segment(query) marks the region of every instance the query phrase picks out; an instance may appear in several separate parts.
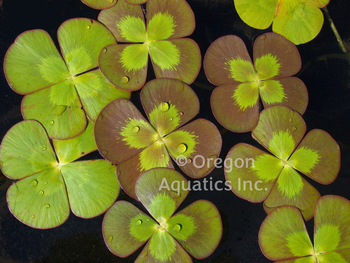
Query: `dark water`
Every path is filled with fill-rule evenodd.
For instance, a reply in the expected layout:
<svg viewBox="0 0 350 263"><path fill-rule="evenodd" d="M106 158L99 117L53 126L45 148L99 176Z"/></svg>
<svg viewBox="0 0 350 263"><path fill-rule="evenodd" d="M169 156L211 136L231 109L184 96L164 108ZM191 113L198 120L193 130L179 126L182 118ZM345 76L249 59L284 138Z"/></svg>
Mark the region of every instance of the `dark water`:
<svg viewBox="0 0 350 263"><path fill-rule="evenodd" d="M310 100L308 108L304 116L308 129L319 128L328 131L340 145L342 150L342 168L336 181L330 185L324 186L309 180L323 195L335 194L350 198L350 65L340 48L326 20L320 35L311 42L298 47L303 61L303 68L298 75L305 83L308 88ZM15 219L7 209L5 195L11 181L1 176L0 181L0 263L25 262L59 263L66 262L133 262L140 251L126 259L120 259L111 254L104 244L101 232L102 216L88 220L78 218L71 214L68 220L60 227L49 230L38 230L27 227ZM224 231L221 243L213 255L202 261L194 259L194 262L269 262L260 251L257 238L259 228L266 215L261 204L252 204L237 197L231 192L192 191L181 207L186 206L198 199L206 199L212 201L219 209L223 218ZM88 8L78 0L2 0L2 6L0 12L0 57L2 61L6 51L17 35L26 30L41 28L47 31L55 39L57 27L65 20L76 17L86 17L96 19L98 11ZM203 55L210 44L218 37L229 34L236 34L242 38L251 52L254 39L264 31L251 29L241 21L234 9L233 0L188 0L196 15L197 28L191 37L199 44ZM223 133L223 149L220 157L224 158L231 147L240 141L257 145L249 133L237 134L226 131L216 122L210 110L209 100L213 87L206 79L202 70L197 79L191 86L200 98L201 106L199 117L207 118L215 123ZM20 105L22 96L15 94L8 86L2 73L0 73L0 139L10 127L21 120ZM350 2L346 0L331 0L328 9L346 46L350 51ZM223 169L216 169L206 180L224 180ZM123 193L117 198L134 202ZM132 99L137 105L138 93L134 93ZM312 220L307 225L311 235L313 224ZM99 154L93 154L88 157L96 158Z"/></svg>

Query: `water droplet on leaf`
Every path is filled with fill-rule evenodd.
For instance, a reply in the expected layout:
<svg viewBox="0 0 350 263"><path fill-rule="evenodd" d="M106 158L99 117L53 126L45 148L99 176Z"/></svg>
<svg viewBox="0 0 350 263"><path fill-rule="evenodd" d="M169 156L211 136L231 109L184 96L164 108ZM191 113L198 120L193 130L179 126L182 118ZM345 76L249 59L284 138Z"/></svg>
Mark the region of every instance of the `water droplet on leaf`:
<svg viewBox="0 0 350 263"><path fill-rule="evenodd" d="M136 126L134 128L133 126L133 131L134 133L138 133L140 131L140 127Z"/></svg>
<svg viewBox="0 0 350 263"><path fill-rule="evenodd" d="M45 206L46 208L50 208L50 204L46 204Z"/></svg>
<svg viewBox="0 0 350 263"><path fill-rule="evenodd" d="M171 197L172 197L176 199L180 197L181 195L179 192L175 191L171 191Z"/></svg>
<svg viewBox="0 0 350 263"><path fill-rule="evenodd" d="M35 215L30 216L33 218L35 218Z"/></svg>
<svg viewBox="0 0 350 263"><path fill-rule="evenodd" d="M103 150L102 153L102 155L106 156L108 153L107 151Z"/></svg>
<svg viewBox="0 0 350 263"><path fill-rule="evenodd" d="M180 224L175 224L173 228L173 231L178 232L180 232L182 228L182 225Z"/></svg>
<svg viewBox="0 0 350 263"><path fill-rule="evenodd" d="M46 185L49 183L46 181L43 183Z"/></svg>
<svg viewBox="0 0 350 263"><path fill-rule="evenodd" d="M44 191L42 189L39 193L39 195L44 195Z"/></svg>
<svg viewBox="0 0 350 263"><path fill-rule="evenodd" d="M185 113L181 111L179 114L181 116L185 115L183 114Z"/></svg>
<svg viewBox="0 0 350 263"><path fill-rule="evenodd" d="M121 83L126 84L128 83L130 79L129 78L128 76L123 76L121 79Z"/></svg>
<svg viewBox="0 0 350 263"><path fill-rule="evenodd" d="M113 240L113 236L111 234L108 238L109 242L112 242Z"/></svg>
<svg viewBox="0 0 350 263"><path fill-rule="evenodd" d="M91 29L91 25L89 25L85 28L90 29Z"/></svg>
<svg viewBox="0 0 350 263"><path fill-rule="evenodd" d="M107 48L103 48L102 53L106 53L107 52Z"/></svg>
<svg viewBox="0 0 350 263"><path fill-rule="evenodd" d="M164 158L165 156L165 154L161 154L161 157Z"/></svg>
<svg viewBox="0 0 350 263"><path fill-rule="evenodd" d="M179 153L183 153L187 151L187 147L188 148L186 144L180 143L182 144L177 145L177 150Z"/></svg>
<svg viewBox="0 0 350 263"><path fill-rule="evenodd" d="M104 117L103 116L101 113L98 118L99 118L100 121L102 121Z"/></svg>
<svg viewBox="0 0 350 263"><path fill-rule="evenodd" d="M294 126L293 129L293 131L296 131L297 129L298 128Z"/></svg>
<svg viewBox="0 0 350 263"><path fill-rule="evenodd" d="M36 187L38 185L38 181L35 179L31 181L31 185L32 187Z"/></svg>
<svg viewBox="0 0 350 263"><path fill-rule="evenodd" d="M42 151L46 151L47 149L47 147L42 147Z"/></svg>
<svg viewBox="0 0 350 263"><path fill-rule="evenodd" d="M192 159L190 158L188 158L187 161L187 163L191 164L192 163Z"/></svg>
<svg viewBox="0 0 350 263"><path fill-rule="evenodd" d="M289 120L290 124L293 120L291 117Z"/></svg>
<svg viewBox="0 0 350 263"><path fill-rule="evenodd" d="M50 122L50 125L53 125L55 123L52 119Z"/></svg>
<svg viewBox="0 0 350 263"><path fill-rule="evenodd" d="M171 121L174 119L171 117L170 120Z"/></svg>
<svg viewBox="0 0 350 263"><path fill-rule="evenodd" d="M136 225L141 225L142 224L142 220L140 219L136 221Z"/></svg>
<svg viewBox="0 0 350 263"><path fill-rule="evenodd" d="M165 112L169 110L170 106L170 104L169 103L164 101L164 102L161 103L161 111Z"/></svg>

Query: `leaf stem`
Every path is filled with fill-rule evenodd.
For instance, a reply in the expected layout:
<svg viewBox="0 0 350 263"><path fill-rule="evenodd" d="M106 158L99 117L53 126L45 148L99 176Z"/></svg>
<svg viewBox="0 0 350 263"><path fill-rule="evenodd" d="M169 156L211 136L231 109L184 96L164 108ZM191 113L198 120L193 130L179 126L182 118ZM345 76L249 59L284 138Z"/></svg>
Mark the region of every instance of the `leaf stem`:
<svg viewBox="0 0 350 263"><path fill-rule="evenodd" d="M323 8L322 8L328 21L333 32L336 38L343 53L348 53L347 49L346 49L344 44L335 25L329 13L327 8L325 7Z"/></svg>

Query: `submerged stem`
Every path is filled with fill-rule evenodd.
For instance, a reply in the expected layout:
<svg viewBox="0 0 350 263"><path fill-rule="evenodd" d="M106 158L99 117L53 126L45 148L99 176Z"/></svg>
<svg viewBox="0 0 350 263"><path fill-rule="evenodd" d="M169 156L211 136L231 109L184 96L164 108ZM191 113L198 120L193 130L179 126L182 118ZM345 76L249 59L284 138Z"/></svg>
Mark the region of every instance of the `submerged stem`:
<svg viewBox="0 0 350 263"><path fill-rule="evenodd" d="M324 6L323 10L327 19L334 34L338 42L341 49L344 53L348 53L347 49L346 49L344 44L335 25L329 13L327 8L325 7Z"/></svg>

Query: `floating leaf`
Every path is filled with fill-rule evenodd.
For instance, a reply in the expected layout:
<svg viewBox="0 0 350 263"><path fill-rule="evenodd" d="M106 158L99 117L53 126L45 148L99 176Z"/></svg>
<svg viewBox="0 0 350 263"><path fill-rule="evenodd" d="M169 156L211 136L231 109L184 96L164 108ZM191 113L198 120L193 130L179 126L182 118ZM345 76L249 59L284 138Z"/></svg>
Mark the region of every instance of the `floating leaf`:
<svg viewBox="0 0 350 263"><path fill-rule="evenodd" d="M82 0L82 2L91 7L95 9L106 9L111 7L115 5L118 1L119 0Z"/></svg>
<svg viewBox="0 0 350 263"><path fill-rule="evenodd" d="M190 177L199 178L204 176L214 169L214 160L220 155L222 140L219 131L212 123L202 119L196 120L186 125L183 125L193 118L199 111L199 103L198 98L191 88L181 81L172 79L157 79L146 84L140 95L143 106L150 123L145 120L142 115L130 101L123 99L113 101L104 108L97 119L95 130L96 144L101 154L110 162L118 164L118 178L125 192L135 199L134 186L136 180L142 172L158 167L173 167L170 156L174 159L185 157L188 164L180 168ZM199 168L192 164L192 159L198 155L210 161L204 166Z"/></svg>
<svg viewBox="0 0 350 263"><path fill-rule="evenodd" d="M345 263L349 261L350 257L350 247L348 238L350 229L349 224L350 202L343 197L328 195L320 198L315 205L315 218L314 245L312 245L301 216L300 212L295 208L288 206L281 207L276 209L267 216L262 225L259 232L259 241L260 247L265 256L271 260L279 262L338 262Z"/></svg>
<svg viewBox="0 0 350 263"><path fill-rule="evenodd" d="M264 107L268 107L274 105L284 105L288 106L302 114L305 112L308 102L308 94L304 83L299 79L291 76L297 73L301 67L301 59L298 51L295 45L282 36L274 33L265 33L256 39L253 50L254 63L252 63L248 52L243 42L239 37L231 35L222 37L213 42L207 51L204 60L204 67L206 75L209 81L218 87L214 89L211 99L211 105L215 118L226 128L235 132L245 132L253 130L258 121L259 105L259 97L263 103Z"/></svg>
<svg viewBox="0 0 350 263"><path fill-rule="evenodd" d="M16 92L25 95L22 104L22 114L25 119L34 119L40 121L48 132L50 138L61 139L73 138L83 132L87 123L86 116L95 121L98 112L109 102L119 97L130 98L130 93L119 91L106 80L99 70L90 71L98 66L98 57L101 51L106 45L115 44L116 42L113 36L103 25L96 21L84 18L70 19L63 23L58 30L58 40L61 48L62 56L58 52L51 38L45 31L39 30L27 31L18 36L14 43L7 52L4 62L4 71L10 85Z"/></svg>
<svg viewBox="0 0 350 263"><path fill-rule="evenodd" d="M195 25L194 15L190 7L186 1L182 0L170 0L166 1L150 0L146 3L147 21L145 21L141 7L136 5L130 5L123 1L119 1L115 6L109 9L101 11L98 19L108 27L115 36L118 42L123 42L128 44L121 46L112 46L106 48L106 52L102 52L100 59L101 70L111 83L125 90L136 90L141 88L145 84L148 62L148 53L152 62L154 69L157 78L171 78L178 79L188 84L192 83L198 74L201 64L201 54L198 46L192 39L179 39L189 35L194 31ZM130 81L124 82L123 77L128 77Z"/></svg>
<svg viewBox="0 0 350 263"><path fill-rule="evenodd" d="M26 120L17 124L10 129L2 141L0 153L1 169L10 179L22 179L15 183L8 189L7 198L9 209L16 218L25 224L35 228L52 228L61 225L68 217L70 208L78 217L89 218L94 217L106 211L116 199L119 192L119 184L115 174L115 167L104 160L98 160L69 163L97 148L92 135L93 126L90 122L86 130L80 135L72 139L63 141L53 141L59 161L57 161L50 142L42 125L35 120Z"/></svg>
<svg viewBox="0 0 350 263"><path fill-rule="evenodd" d="M138 179L135 187L137 197L139 200L155 219L154 221L134 206L124 201L119 201L115 203L111 209L107 212L103 221L103 234L105 242L110 251L116 255L122 257L126 257L135 251L149 239L148 242L135 262L193 262L185 250L195 257L201 259L209 256L216 248L221 238L222 232L222 226L220 214L215 206L211 203L204 200L200 200L192 204L175 215L172 216L175 211L185 199L189 191L187 180L179 173L173 170L165 168L156 168L145 172Z"/></svg>
<svg viewBox="0 0 350 263"><path fill-rule="evenodd" d="M253 27L259 29L266 29L273 23L272 27L273 31L284 36L297 45L308 42L315 38L321 30L324 20L322 12L318 9L326 6L330 0L292 1L262 0L257 2L252 2L248 0L235 0L234 3L238 14L244 22Z"/></svg>
<svg viewBox="0 0 350 263"><path fill-rule="evenodd" d="M320 130L312 130L305 137L306 125L300 114L285 106L274 106L266 109L261 112L258 124L252 132L252 137L256 140L275 156L266 153L252 146L245 144L236 144L229 152L225 160L232 169L225 171L226 179L232 187L232 191L240 197L252 202L264 202L264 209L269 213L275 208L285 205L295 206L300 209L305 219L308 220L312 218L314 204L320 196L319 192L304 179L300 175L297 170L324 184L328 184L335 180L340 168L340 153L339 146L329 134Z"/></svg>

